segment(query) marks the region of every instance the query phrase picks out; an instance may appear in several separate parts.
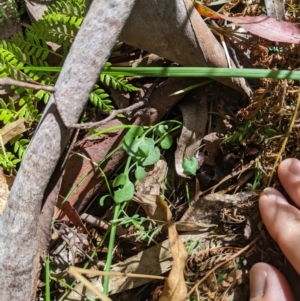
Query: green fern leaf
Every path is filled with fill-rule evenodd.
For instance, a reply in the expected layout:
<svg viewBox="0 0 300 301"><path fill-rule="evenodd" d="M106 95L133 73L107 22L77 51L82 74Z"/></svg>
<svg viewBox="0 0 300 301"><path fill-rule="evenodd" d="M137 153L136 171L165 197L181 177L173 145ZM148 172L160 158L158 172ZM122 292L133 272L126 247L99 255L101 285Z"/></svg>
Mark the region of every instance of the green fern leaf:
<svg viewBox="0 0 300 301"><path fill-rule="evenodd" d="M108 98L110 96L102 89L97 85L95 85L95 87L93 91L90 95L90 102L97 108L106 112L110 112L115 108L111 105L112 101Z"/></svg>
<svg viewBox="0 0 300 301"><path fill-rule="evenodd" d="M113 89L127 92L140 91L140 88L136 87L131 84L128 84L128 82L124 77L123 75L113 76L106 74L100 74L100 81L104 84L109 87L111 85Z"/></svg>
<svg viewBox="0 0 300 301"><path fill-rule="evenodd" d="M72 1L68 0L66 1L62 0L64 1L57 1L53 4L48 6L45 12L44 13L43 17L45 17L48 15L55 14L59 14L57 13L63 14L67 16L84 17L86 10L85 1L83 0Z"/></svg>

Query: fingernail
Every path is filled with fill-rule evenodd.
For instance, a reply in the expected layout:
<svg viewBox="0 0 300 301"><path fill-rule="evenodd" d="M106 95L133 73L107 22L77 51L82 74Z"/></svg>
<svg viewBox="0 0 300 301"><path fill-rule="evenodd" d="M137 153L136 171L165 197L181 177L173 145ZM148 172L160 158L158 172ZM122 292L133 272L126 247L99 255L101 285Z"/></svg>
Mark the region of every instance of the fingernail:
<svg viewBox="0 0 300 301"><path fill-rule="evenodd" d="M257 299L263 296L264 295L267 277L267 273L265 270L259 269L255 269L257 270L252 271L250 281L250 301L253 300Z"/></svg>
<svg viewBox="0 0 300 301"><path fill-rule="evenodd" d="M287 169L290 172L296 175L300 175L300 164L299 160L293 158L290 158L283 160L280 165Z"/></svg>
<svg viewBox="0 0 300 301"><path fill-rule="evenodd" d="M264 189L263 192L266 197L272 201L275 201L277 198L277 191L276 189L271 187L268 187Z"/></svg>

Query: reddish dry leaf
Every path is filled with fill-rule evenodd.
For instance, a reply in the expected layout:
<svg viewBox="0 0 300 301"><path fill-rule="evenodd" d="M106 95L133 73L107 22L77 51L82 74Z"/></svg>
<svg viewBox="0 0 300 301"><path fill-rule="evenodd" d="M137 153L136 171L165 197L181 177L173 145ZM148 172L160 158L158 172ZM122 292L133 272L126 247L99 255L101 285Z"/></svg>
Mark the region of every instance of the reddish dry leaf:
<svg viewBox="0 0 300 301"><path fill-rule="evenodd" d="M57 208L56 208L55 209L57 212L58 210L56 209L59 208L59 216L58 215L57 220L69 221L73 223L76 226L86 230L84 225L78 213L75 209L70 203L71 202L67 201L63 203L64 198L63 198L60 196L59 195L57 202Z"/></svg>
<svg viewBox="0 0 300 301"><path fill-rule="evenodd" d="M251 33L258 36L271 41L278 42L300 44L300 28L299 24L286 22L277 20L273 18L266 16L256 16L252 17L246 16L234 17L230 17L217 13L210 9L198 3L195 6L198 12L203 16L213 18L217 18L217 16L221 18L231 22L238 26L239 26Z"/></svg>
<svg viewBox="0 0 300 301"><path fill-rule="evenodd" d="M213 19L220 19L222 18L219 13L218 13L207 7L199 3L194 3L194 5L196 9L199 13L201 16L206 17Z"/></svg>
<svg viewBox="0 0 300 301"><path fill-rule="evenodd" d="M187 293L187 288L185 283L184 274L184 270L186 262L188 255L184 245L177 233L175 225L170 225L168 229L170 246L174 262L171 270L168 277L165 282L164 287L162 294L159 299L159 301L184 301L186 297Z"/></svg>

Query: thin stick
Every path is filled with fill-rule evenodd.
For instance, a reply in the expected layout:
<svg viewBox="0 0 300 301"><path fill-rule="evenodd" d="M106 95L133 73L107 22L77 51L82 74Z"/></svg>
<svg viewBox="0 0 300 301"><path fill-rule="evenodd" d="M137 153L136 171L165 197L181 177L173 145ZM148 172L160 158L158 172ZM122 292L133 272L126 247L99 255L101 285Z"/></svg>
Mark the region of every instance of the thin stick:
<svg viewBox="0 0 300 301"><path fill-rule="evenodd" d="M127 273L121 272L117 272L109 271L111 272L100 271L90 270L79 268L72 266L70 266L69 269L70 270L73 272L74 270L78 272L79 273L92 275L97 276L109 276L122 277L139 278L150 279L165 280L166 278L167 277L161 276L151 275L141 274Z"/></svg>
<svg viewBox="0 0 300 301"><path fill-rule="evenodd" d="M99 290L95 287L85 278L72 266L71 266L68 271L69 275L70 274L81 282L90 290L96 294L101 300L106 301L112 301L110 298L105 295Z"/></svg>
<svg viewBox="0 0 300 301"><path fill-rule="evenodd" d="M55 92L55 88L51 86L42 85L37 83L33 83L25 82L17 80L7 77L3 78L0 78L0 85L2 86L9 85L13 85L21 87L28 88L36 90L44 90L50 92Z"/></svg>
<svg viewBox="0 0 300 301"><path fill-rule="evenodd" d="M146 92L144 97L138 102L128 107L123 109L113 110L108 117L98 122L93 122L82 124L74 124L69 128L83 129L87 129L96 128L101 126L116 118L118 114L122 114L126 116L130 116L134 113L133 112L141 108L147 104L151 95L158 85L161 79L157 79Z"/></svg>
<svg viewBox="0 0 300 301"><path fill-rule="evenodd" d="M262 237L258 236L251 242L246 246L240 250L240 251L235 254L234 254L228 259L215 266L215 267L208 272L207 272L205 276L198 281L192 288L187 295L188 298L196 288L206 279L214 272L222 266L227 263L231 261L235 258L237 257L248 249L258 241L258 240Z"/></svg>

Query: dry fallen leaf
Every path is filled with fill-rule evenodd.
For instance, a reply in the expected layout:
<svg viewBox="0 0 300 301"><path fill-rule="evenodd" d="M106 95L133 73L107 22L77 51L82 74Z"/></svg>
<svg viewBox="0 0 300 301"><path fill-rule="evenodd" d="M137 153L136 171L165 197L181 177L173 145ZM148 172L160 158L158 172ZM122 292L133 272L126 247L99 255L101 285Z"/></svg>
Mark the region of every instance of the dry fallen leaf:
<svg viewBox="0 0 300 301"><path fill-rule="evenodd" d="M3 144L4 145L12 139L16 137L21 134L27 130L25 124L25 120L23 117L15 121L5 125L0 131L0 134L2 138Z"/></svg>
<svg viewBox="0 0 300 301"><path fill-rule="evenodd" d="M159 196L155 195L147 195L136 193L132 200L136 202L143 208L147 215L148 216L152 219L159 221L164 221L165 219L165 214L166 206L164 202Z"/></svg>
<svg viewBox="0 0 300 301"><path fill-rule="evenodd" d="M168 229L169 237L169 241L173 258L173 265L168 277L165 282L164 286L163 291L158 301L181 301L185 300L187 293L187 288L185 283L184 274L184 270L186 262L188 255L184 245L177 233L175 225L170 225Z"/></svg>
<svg viewBox="0 0 300 301"><path fill-rule="evenodd" d="M166 216L165 214L166 208L166 204L162 199L158 197L161 193L161 187L163 182L165 178L167 168L167 164L165 160L160 159L154 166L146 171L146 175L144 179L140 181L136 186L136 192L133 201L139 203L149 217L156 220L164 221Z"/></svg>
<svg viewBox="0 0 300 301"><path fill-rule="evenodd" d="M208 154L207 155L205 158L205 163L209 164L210 165L215 165L216 159L217 156L220 151L220 143L221 143L223 139L219 137L218 137L216 132L212 132L204 137L203 140L205 147L204 152Z"/></svg>
<svg viewBox="0 0 300 301"><path fill-rule="evenodd" d="M161 275L169 271L173 264L173 259L169 248L170 244L167 239L160 244L155 245L142 251L135 255L123 261L118 263L112 268L111 272L134 273L141 273L151 275ZM125 276L123 277L111 277L109 288L109 295L118 293L149 283L150 279L140 278L129 278ZM85 289L82 283L78 283L75 287L73 291L71 291L66 300L83 301L88 297L95 299L98 297L94 293L87 289ZM185 243L192 241L205 241L208 237L207 233L192 233L180 235L181 240ZM102 276L91 279L92 284L100 290L103 291Z"/></svg>
<svg viewBox="0 0 300 301"><path fill-rule="evenodd" d="M184 275L184 271L188 255L184 245L177 232L176 227L172 222L172 213L166 205L166 220L170 223L168 229L170 248L172 253L173 259L173 265L164 285L163 291L158 301L181 301L185 300L187 293L187 288L185 282Z"/></svg>
<svg viewBox="0 0 300 301"><path fill-rule="evenodd" d="M179 140L177 144L177 148L175 154L175 161L176 171L179 176L183 177L188 178L188 177L184 172L182 165L184 157L189 159L193 157L201 142L205 133L208 115L207 108L207 100L205 95L201 95L200 100L194 99L187 100L180 105L183 117L183 126L181 134Z"/></svg>
<svg viewBox="0 0 300 301"><path fill-rule="evenodd" d="M146 175L144 179L140 180L136 186L136 191L139 193L149 195L159 195L161 192L161 186L165 178L167 169L167 164L165 160L161 159L156 163L155 163L153 167L148 167L146 170Z"/></svg>
<svg viewBox="0 0 300 301"><path fill-rule="evenodd" d="M299 24L281 21L271 17L265 16L256 16L252 17L248 16L230 17L218 13L198 3L195 3L195 6L200 15L211 18L215 19L219 19L221 18L231 22L238 26L243 28L249 32L253 34L271 41L287 43L300 44L300 28Z"/></svg>
<svg viewBox="0 0 300 301"><path fill-rule="evenodd" d="M14 177L5 175L2 168L0 168L0 214L2 214L4 207L8 198L10 192L10 188L14 179Z"/></svg>

